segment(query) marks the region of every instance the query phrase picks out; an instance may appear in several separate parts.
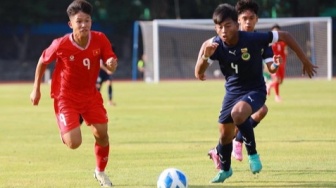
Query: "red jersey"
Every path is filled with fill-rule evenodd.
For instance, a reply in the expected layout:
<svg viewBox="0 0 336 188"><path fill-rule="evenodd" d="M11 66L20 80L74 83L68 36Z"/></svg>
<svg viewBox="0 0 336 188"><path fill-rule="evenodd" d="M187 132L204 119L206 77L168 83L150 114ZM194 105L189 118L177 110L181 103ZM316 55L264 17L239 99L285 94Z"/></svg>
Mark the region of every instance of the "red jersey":
<svg viewBox="0 0 336 188"><path fill-rule="evenodd" d="M56 60L55 68L52 76L51 95L52 99L61 96L78 100L88 99L87 97L97 92L96 83L100 68L100 59L104 62L111 57L117 58L114 52L113 52L111 44L107 38L103 33L95 31L90 31L89 38L86 48L83 48L76 44L72 38L72 34L68 34L62 37L55 39L50 46L43 51L42 56L44 64L49 64Z"/></svg>
<svg viewBox="0 0 336 188"><path fill-rule="evenodd" d="M282 80L285 76L286 68L286 43L282 41L281 41L274 43L272 46L272 48L274 55L280 55L282 57L283 61L280 65L277 71L274 75L277 77L280 77Z"/></svg>
<svg viewBox="0 0 336 188"><path fill-rule="evenodd" d="M274 55L280 55L283 59L283 63L287 62L286 61L286 50L285 50L287 45L286 44L286 43L282 41L278 41L280 42L277 42L273 44L272 43L272 48Z"/></svg>

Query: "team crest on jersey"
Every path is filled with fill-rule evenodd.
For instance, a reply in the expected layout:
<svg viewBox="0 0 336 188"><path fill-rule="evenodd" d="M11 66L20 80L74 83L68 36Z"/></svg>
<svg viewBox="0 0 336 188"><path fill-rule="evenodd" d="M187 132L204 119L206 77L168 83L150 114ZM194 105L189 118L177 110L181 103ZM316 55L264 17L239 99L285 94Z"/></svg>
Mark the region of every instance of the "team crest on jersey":
<svg viewBox="0 0 336 188"><path fill-rule="evenodd" d="M75 58L74 55L72 55L69 57L69 61L74 61Z"/></svg>
<svg viewBox="0 0 336 188"><path fill-rule="evenodd" d="M250 54L248 53L248 49L246 48L242 48L241 50L242 56L241 56L244 61L248 61L250 58Z"/></svg>
<svg viewBox="0 0 336 188"><path fill-rule="evenodd" d="M100 49L97 49L93 50L93 56L101 55L100 54Z"/></svg>

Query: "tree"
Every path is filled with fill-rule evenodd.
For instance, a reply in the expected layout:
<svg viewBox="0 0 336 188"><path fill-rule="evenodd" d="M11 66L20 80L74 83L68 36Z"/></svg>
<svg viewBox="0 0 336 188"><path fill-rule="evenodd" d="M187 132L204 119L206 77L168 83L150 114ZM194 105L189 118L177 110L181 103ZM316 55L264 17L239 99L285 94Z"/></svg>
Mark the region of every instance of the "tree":
<svg viewBox="0 0 336 188"><path fill-rule="evenodd" d="M0 21L3 28L4 32L12 38L13 43L16 47L17 51L17 57L13 57L20 61L25 60L32 27L47 21L55 21L64 20L65 16L65 11L64 7L66 7L65 2L57 2L50 0L26 0L19 3L16 1L5 1L1 3L0 16ZM62 8L62 16L59 9Z"/></svg>

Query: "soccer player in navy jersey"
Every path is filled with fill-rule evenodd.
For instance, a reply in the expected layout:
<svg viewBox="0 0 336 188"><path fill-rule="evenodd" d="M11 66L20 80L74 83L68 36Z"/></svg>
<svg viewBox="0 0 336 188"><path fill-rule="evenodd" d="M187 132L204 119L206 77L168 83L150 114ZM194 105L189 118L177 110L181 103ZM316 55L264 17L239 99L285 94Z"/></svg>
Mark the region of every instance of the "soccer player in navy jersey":
<svg viewBox="0 0 336 188"><path fill-rule="evenodd" d="M255 1L251 0L239 0L236 4L235 8L238 14L238 21L241 31L255 32L255 26L258 21L258 14L259 6ZM263 56L263 61L265 65L270 73L275 73L278 69L277 67L282 66L276 62L272 65L273 61L273 52L271 47L267 44L263 49L262 58ZM236 130L237 133L233 142L233 146L232 157L239 161L243 161L242 149L243 143L243 139L240 131ZM252 114L250 120L253 127L256 127L260 122L266 115L268 111L268 107L264 104L259 110ZM213 160L217 169L220 169L220 162L215 147L208 152L209 157ZM281 59L281 63L283 62ZM275 65L275 67L272 66Z"/></svg>
<svg viewBox="0 0 336 188"><path fill-rule="evenodd" d="M84 0L73 0L66 10L69 18L69 26L73 32L61 37L53 40L50 46L43 51L36 68L34 84L33 89L30 95L30 99L33 105L38 105L41 97L41 93L40 88L41 80L48 64L56 61L55 69L52 76L51 91L51 96L54 101L54 110L63 143L71 149L77 149L82 143L81 129L78 116L82 116L86 123L90 128L95 139L94 150L96 165L94 172L94 176L103 187L112 187L112 183L109 178L104 172L108 162L109 153L108 118L106 110L103 105L103 100L101 94L96 88L96 82L100 68L100 60L102 59L106 65L110 72L114 72L118 66L117 57L112 49L111 43L103 33L96 31L91 31L92 21L91 17L92 9L92 5L88 2Z"/></svg>
<svg viewBox="0 0 336 188"><path fill-rule="evenodd" d="M283 31L262 33L256 32L247 32L239 31L238 15L234 7L228 4L221 4L214 10L213 19L217 36L204 42L201 47L195 67L195 77L202 81L206 80L205 72L210 63L218 62L221 70L226 80L225 86L226 90L221 109L218 121L220 134L219 138L219 142L216 148L221 162L221 169L216 176L212 179L211 183L219 183L223 182L232 175L231 161L232 141L235 135L235 127L237 126L244 138L248 155L251 170L253 174L261 172L262 165L256 149L256 145L253 128L250 121L251 115L261 108L265 103L267 93L265 82L263 77L262 50L267 44L276 42L280 40L286 42L289 47L297 54L303 65L303 74L307 74L310 77L314 76L317 67L312 64L294 38L287 32ZM274 62L280 63L279 56L274 56ZM272 64L274 70L277 66Z"/></svg>

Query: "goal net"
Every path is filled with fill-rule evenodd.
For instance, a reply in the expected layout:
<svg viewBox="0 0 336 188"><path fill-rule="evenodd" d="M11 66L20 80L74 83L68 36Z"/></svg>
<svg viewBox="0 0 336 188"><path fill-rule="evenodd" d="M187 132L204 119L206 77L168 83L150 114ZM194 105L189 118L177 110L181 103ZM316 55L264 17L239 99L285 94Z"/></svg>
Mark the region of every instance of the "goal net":
<svg viewBox="0 0 336 188"><path fill-rule="evenodd" d="M194 69L200 47L205 40L215 36L214 26L213 21L209 19L194 20L166 20L140 21L139 24L141 29L143 45L143 51L146 56L145 74L144 77L147 82L159 82L160 80L183 79L195 79L194 74ZM290 32L300 45L314 64L318 66L316 77L319 78L332 79L332 49L331 18L289 18L267 19L259 19L256 30L261 32L268 31L275 23L281 26L282 30ZM287 58L286 77L302 77L302 68L301 63L293 51L289 49L289 53ZM218 77L217 71L220 67L216 64L212 64L207 70L206 74L208 79L214 78Z"/></svg>

